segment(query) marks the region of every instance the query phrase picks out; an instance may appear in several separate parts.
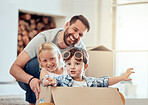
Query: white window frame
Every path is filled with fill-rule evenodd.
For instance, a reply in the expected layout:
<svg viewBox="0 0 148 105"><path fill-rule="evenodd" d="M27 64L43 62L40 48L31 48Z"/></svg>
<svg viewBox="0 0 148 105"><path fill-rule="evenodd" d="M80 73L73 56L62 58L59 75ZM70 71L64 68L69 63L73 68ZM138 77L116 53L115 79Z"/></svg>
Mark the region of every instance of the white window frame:
<svg viewBox="0 0 148 105"><path fill-rule="evenodd" d="M126 3L117 4L117 0L112 0L112 48L114 52L115 56L114 56L114 68L116 65L116 58L115 57L116 57L116 53L123 52L148 52L148 50L131 50L133 51L129 50L116 50L116 8L120 6L134 5L137 4L146 4L147 3L148 5L148 0L147 1L145 0L141 1L143 0L138 0L140 1L136 0L131 1L133 0L130 1L132 2ZM116 73L116 68L115 71Z"/></svg>

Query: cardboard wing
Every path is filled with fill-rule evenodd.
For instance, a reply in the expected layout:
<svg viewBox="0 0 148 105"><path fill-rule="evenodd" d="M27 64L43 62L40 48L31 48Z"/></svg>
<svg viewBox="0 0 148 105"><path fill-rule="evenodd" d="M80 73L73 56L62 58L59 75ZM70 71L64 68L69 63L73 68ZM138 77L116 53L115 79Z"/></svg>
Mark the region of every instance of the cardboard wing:
<svg viewBox="0 0 148 105"><path fill-rule="evenodd" d="M45 88L47 90L42 91L42 96L40 93L40 98L39 100L44 97L44 102L46 103L53 102L53 101L54 99L54 104L57 105L123 105L123 102L117 89L118 88L105 88L89 87L57 87L55 88L51 87L44 87L41 89ZM53 100L52 99L49 99L53 96ZM49 90L47 89L49 88ZM50 92L48 91L50 90Z"/></svg>

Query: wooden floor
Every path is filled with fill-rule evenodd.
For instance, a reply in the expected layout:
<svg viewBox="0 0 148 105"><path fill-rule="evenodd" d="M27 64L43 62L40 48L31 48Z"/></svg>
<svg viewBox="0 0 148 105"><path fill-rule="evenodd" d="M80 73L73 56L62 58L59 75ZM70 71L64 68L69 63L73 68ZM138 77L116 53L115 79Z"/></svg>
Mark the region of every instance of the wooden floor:
<svg viewBox="0 0 148 105"><path fill-rule="evenodd" d="M25 101L25 91L20 88L17 83L12 83L10 84L0 84L0 105L29 105L28 102Z"/></svg>
<svg viewBox="0 0 148 105"><path fill-rule="evenodd" d="M13 95L9 96L0 96L0 105L29 105L28 102L26 102L23 96L19 95Z"/></svg>

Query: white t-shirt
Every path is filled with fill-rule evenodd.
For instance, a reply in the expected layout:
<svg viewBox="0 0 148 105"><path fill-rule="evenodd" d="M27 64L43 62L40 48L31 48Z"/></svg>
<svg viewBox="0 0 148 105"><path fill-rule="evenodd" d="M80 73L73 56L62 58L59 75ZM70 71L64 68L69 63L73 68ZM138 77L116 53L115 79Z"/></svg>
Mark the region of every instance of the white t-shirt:
<svg viewBox="0 0 148 105"><path fill-rule="evenodd" d="M57 76L59 75L48 71L44 68L41 69L44 70L49 74L47 75L53 76ZM66 75L67 75L67 72L64 68L63 70L63 74ZM61 74L60 73L60 75L61 75Z"/></svg>
<svg viewBox="0 0 148 105"><path fill-rule="evenodd" d="M38 49L39 45L45 42L53 42L56 46L57 44L57 38L59 34L59 32L63 30L64 29L58 28L54 29L52 29L44 31L35 36L28 44L24 49L28 54L31 58L31 59L37 56ZM86 49L86 48L83 42L80 40L77 44L73 45L76 47L80 47ZM70 49L71 48L73 47L71 46L70 46L65 49L61 49L57 46L61 52L62 53Z"/></svg>
<svg viewBox="0 0 148 105"><path fill-rule="evenodd" d="M73 86L71 87L87 87L87 84L85 80L81 81L77 81L73 80Z"/></svg>

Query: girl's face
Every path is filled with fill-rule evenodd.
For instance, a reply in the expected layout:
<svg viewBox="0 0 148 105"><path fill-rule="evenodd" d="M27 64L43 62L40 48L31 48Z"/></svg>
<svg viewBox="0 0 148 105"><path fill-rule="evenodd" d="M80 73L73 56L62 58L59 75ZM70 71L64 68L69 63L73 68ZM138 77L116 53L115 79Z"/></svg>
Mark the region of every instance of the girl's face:
<svg viewBox="0 0 148 105"><path fill-rule="evenodd" d="M58 64L59 60L58 53L54 53L50 51L46 50L44 51L43 51L39 58L39 63L40 61L41 66L50 72L55 72L58 68Z"/></svg>
<svg viewBox="0 0 148 105"><path fill-rule="evenodd" d="M77 61L74 57L74 55L70 60L66 61L66 68L68 73L72 78L73 76L73 79L78 81L82 81L84 79L82 77L84 72L86 69L88 65L89 64L84 64L84 62L82 61Z"/></svg>

